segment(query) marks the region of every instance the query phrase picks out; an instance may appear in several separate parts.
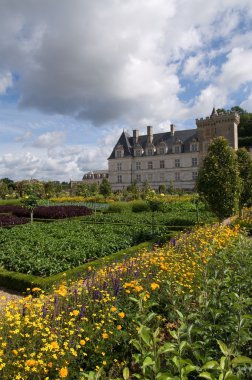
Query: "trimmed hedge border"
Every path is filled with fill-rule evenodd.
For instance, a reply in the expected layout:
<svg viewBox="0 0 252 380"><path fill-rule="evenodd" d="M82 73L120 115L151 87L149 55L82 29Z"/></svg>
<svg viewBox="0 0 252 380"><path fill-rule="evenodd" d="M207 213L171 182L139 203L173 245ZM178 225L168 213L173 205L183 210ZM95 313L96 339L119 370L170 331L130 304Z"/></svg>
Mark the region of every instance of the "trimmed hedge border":
<svg viewBox="0 0 252 380"><path fill-rule="evenodd" d="M11 271L4 270L0 270L0 286L4 287L8 289L17 291L21 293L25 292L26 294L28 288L38 287L44 290L49 291L53 285L59 284L63 280L73 280L77 279L81 276L88 272L90 265L93 268L98 268L108 264L116 260L121 260L127 256L133 255L138 251L146 248L151 249L153 242L145 242L136 246L130 247L127 249L122 250L105 257L89 262L75 268L69 270L49 277L43 278L37 276L29 275Z"/></svg>

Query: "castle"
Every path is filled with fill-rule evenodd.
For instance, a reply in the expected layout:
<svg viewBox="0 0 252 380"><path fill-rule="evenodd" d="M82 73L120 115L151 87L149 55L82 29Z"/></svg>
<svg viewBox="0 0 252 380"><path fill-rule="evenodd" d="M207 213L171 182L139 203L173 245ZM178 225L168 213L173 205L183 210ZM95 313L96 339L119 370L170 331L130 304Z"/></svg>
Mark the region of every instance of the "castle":
<svg viewBox="0 0 252 380"><path fill-rule="evenodd" d="M238 114L234 112L226 113L217 113L214 107L210 116L205 118L196 119L196 124L197 128L186 130L176 130L173 124L170 127L170 131L154 134L152 126L147 126L147 135L140 135L138 130L133 130L133 137L123 131L116 144L108 160L108 179L112 187L112 191L122 190L136 181L141 187L146 181L153 189L158 189L160 185L170 186L172 184L175 188L191 190L194 189L200 164L207 152L209 144L213 138L221 136L225 137L228 141L231 147L238 150L238 133L237 129L240 119Z"/></svg>

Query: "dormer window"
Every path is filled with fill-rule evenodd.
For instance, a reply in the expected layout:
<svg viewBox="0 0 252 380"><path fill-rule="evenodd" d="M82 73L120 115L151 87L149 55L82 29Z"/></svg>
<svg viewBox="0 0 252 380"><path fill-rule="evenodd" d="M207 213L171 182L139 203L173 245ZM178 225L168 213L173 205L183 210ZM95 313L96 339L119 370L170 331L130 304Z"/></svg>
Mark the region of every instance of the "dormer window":
<svg viewBox="0 0 252 380"><path fill-rule="evenodd" d="M141 157L142 155L142 149L135 149L134 151L134 155L138 157Z"/></svg>
<svg viewBox="0 0 252 380"><path fill-rule="evenodd" d="M162 155L167 153L167 144L166 146L165 142L162 141L158 144L157 149L157 153L161 155Z"/></svg>
<svg viewBox="0 0 252 380"><path fill-rule="evenodd" d="M115 154L116 158L122 158L124 155L124 149L122 145L117 145L115 150Z"/></svg>
<svg viewBox="0 0 252 380"><path fill-rule="evenodd" d="M190 151L193 152L197 152L198 150L198 143L196 142L192 142L190 145Z"/></svg>
<svg viewBox="0 0 252 380"><path fill-rule="evenodd" d="M181 152L181 148L178 144L177 146L175 146L174 152L176 153L180 153Z"/></svg>
<svg viewBox="0 0 252 380"><path fill-rule="evenodd" d="M149 156L153 155L153 149L148 148L150 149L147 150L147 155Z"/></svg>
<svg viewBox="0 0 252 380"><path fill-rule="evenodd" d="M172 148L174 154L175 153L181 153L182 151L182 141L180 140L176 140Z"/></svg>

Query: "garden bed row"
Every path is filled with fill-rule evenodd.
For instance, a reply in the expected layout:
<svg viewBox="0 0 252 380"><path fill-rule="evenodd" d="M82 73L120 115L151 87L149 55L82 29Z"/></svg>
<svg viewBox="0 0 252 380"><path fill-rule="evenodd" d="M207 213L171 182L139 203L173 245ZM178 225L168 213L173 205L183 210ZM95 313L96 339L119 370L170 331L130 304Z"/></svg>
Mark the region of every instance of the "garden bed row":
<svg viewBox="0 0 252 380"><path fill-rule="evenodd" d="M68 205L66 206L39 206L35 208L33 214L34 218L43 219L61 219L82 216L90 215L94 212L91 209L85 206ZM28 222L24 219L17 220L17 218L29 218L30 214L29 210L17 205L0 205L0 225L4 226L18 224L22 224ZM3 215L8 213L10 214L9 218Z"/></svg>

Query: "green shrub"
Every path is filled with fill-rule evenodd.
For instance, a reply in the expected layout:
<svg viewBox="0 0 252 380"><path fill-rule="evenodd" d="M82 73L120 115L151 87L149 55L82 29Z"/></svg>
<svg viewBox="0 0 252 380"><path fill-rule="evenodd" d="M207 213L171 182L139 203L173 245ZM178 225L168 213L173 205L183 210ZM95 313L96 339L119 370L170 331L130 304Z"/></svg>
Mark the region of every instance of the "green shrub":
<svg viewBox="0 0 252 380"><path fill-rule="evenodd" d="M106 208L105 213L121 213L129 210L129 207L127 203L123 202L114 202L116 203L111 203L107 209Z"/></svg>
<svg viewBox="0 0 252 380"><path fill-rule="evenodd" d="M143 212L150 211L149 205L148 205L146 201L141 200L138 200L131 202L132 208L132 212L138 213L139 212Z"/></svg>

